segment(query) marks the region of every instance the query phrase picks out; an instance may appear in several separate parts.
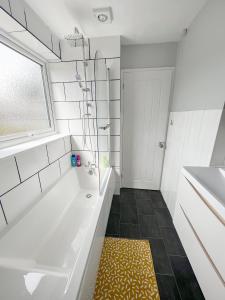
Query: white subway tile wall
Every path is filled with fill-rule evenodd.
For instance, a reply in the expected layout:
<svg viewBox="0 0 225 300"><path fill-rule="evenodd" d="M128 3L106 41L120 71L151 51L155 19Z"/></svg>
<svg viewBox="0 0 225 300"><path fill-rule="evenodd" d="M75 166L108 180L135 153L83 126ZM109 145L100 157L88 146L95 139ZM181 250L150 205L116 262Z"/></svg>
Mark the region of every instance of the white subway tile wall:
<svg viewBox="0 0 225 300"><path fill-rule="evenodd" d="M11 223L17 217L26 209L29 207L37 200L41 193L40 183L38 177L38 175L35 175L30 178L1 197L1 202L8 222Z"/></svg>
<svg viewBox="0 0 225 300"><path fill-rule="evenodd" d="M7 12L7 14L1 10L1 15L4 20L2 24L2 29L22 42L31 49L42 56L47 59L55 60L59 60L61 53L60 49L59 40L57 36L53 34L50 30L42 20L31 8L25 1L21 0L0 0L0 7Z"/></svg>
<svg viewBox="0 0 225 300"><path fill-rule="evenodd" d="M17 171L17 167L16 162L14 157L7 157L9 158L1 159L0 162L0 195L4 194L6 192L14 187L20 183L20 177Z"/></svg>
<svg viewBox="0 0 225 300"><path fill-rule="evenodd" d="M44 191L48 188L52 186L59 178L61 174L60 173L60 165L58 159L56 162L52 163L49 167L42 170L39 174L40 181L42 189L42 191Z"/></svg>
<svg viewBox="0 0 225 300"><path fill-rule="evenodd" d="M120 37L107 37L103 38L93 38L88 40L85 50L87 63L87 73L88 87L90 91L88 94L88 100L97 100L97 102L93 101L92 105L88 112L91 112L89 119L82 123L82 116L87 113L87 108L82 102L83 98L83 94L78 82L76 80L77 71L84 81L84 67L81 47L71 47L63 41L61 44L62 48L62 62L54 63L49 64L51 83L52 81L53 97L57 123L59 132L63 133L68 132L71 134L71 139L72 151L80 154L83 163L86 164L91 155L88 151L92 148L95 152L95 157L97 160L97 127L105 125L106 121L110 118L111 149L108 149L109 142L107 138L108 132L98 128L99 140L99 151L103 151L111 150L111 163L117 173L117 185L120 186L120 176L118 171L120 168ZM110 86L110 108L108 111L108 104L106 100L108 99L107 78L105 63L110 70ZM84 133L84 128L86 128L86 135L91 136L85 141L83 135ZM96 51L99 51L98 56L95 56ZM83 86L85 82L81 82ZM97 117L96 114L96 107L97 109Z"/></svg>
<svg viewBox="0 0 225 300"><path fill-rule="evenodd" d="M45 167L49 164L46 146L42 144L42 146L34 148L28 151L26 151L16 154L16 159L22 182Z"/></svg>
<svg viewBox="0 0 225 300"><path fill-rule="evenodd" d="M59 139L57 140L52 142L48 144L47 145L47 149L48 153L49 163L51 163L55 161L64 155L66 151L65 150L65 144L64 139Z"/></svg>
<svg viewBox="0 0 225 300"><path fill-rule="evenodd" d="M34 203L40 199L41 193L54 184L57 179L71 168L70 160L71 154L71 142L69 134L68 136L62 137L52 142L18 153L14 156L11 156L0 160L0 206L1 204L0 213L0 230L2 230L7 224L12 222Z"/></svg>

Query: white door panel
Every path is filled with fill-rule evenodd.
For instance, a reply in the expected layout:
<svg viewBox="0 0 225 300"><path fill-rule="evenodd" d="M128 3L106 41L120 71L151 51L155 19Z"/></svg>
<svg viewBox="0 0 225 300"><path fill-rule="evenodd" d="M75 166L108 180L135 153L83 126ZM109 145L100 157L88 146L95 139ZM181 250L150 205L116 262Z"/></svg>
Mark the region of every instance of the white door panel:
<svg viewBox="0 0 225 300"><path fill-rule="evenodd" d="M123 167L122 174L122 185L125 187L147 189L159 189L160 185L161 176L164 153L164 149L159 147L159 142L165 142L166 138L166 133L170 93L171 86L172 70L160 69L156 70L150 69L144 70L131 70L123 72L123 81L124 85L123 94L123 140L122 163Z"/></svg>

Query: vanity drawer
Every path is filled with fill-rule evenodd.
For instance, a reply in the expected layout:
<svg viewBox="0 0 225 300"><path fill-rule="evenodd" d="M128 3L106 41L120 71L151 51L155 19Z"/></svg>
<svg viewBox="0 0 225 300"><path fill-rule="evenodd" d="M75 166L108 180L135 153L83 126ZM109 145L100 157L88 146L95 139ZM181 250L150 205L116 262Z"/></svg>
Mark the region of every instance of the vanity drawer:
<svg viewBox="0 0 225 300"><path fill-rule="evenodd" d="M209 258L220 275L223 281L225 281L225 261L224 257L225 251L225 227L223 223L213 210L206 198L205 200L182 174L180 182L178 193L178 203L186 216L192 227L197 237L201 243L203 247Z"/></svg>

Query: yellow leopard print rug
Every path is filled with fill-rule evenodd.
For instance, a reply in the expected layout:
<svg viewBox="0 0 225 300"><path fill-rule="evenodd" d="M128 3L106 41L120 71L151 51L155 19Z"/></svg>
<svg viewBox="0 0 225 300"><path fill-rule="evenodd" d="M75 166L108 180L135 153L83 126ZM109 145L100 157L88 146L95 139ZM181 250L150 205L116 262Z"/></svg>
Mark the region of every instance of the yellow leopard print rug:
<svg viewBox="0 0 225 300"><path fill-rule="evenodd" d="M115 238L111 238L105 238L104 245L99 267L94 297L94 300L131 300L135 299L140 300L159 300L160 298L157 285L149 242L146 240L134 240Z"/></svg>

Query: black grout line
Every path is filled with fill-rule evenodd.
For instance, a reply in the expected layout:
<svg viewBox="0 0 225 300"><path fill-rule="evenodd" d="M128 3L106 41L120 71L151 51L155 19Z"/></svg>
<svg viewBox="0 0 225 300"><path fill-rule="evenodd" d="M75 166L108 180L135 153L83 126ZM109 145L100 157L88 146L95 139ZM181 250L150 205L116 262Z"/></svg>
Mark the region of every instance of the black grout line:
<svg viewBox="0 0 225 300"><path fill-rule="evenodd" d="M62 174L60 162L60 160L58 160L59 169L60 173L60 177Z"/></svg>
<svg viewBox="0 0 225 300"><path fill-rule="evenodd" d="M6 216L1 200L0 202L0 206L1 206L4 217L6 223L8 226L8 221Z"/></svg>
<svg viewBox="0 0 225 300"><path fill-rule="evenodd" d="M74 63L78 61L79 62L83 62L83 60L81 59L76 59L78 60L73 59L71 60L63 60L54 62L50 61L49 62L50 64L59 63L67 63L74 62ZM86 61L90 61L88 60L92 61L105 59L108 60L117 59L121 59L121 57L108 57L106 58L91 58Z"/></svg>
<svg viewBox="0 0 225 300"><path fill-rule="evenodd" d="M94 117L90 118L89 116L90 121L91 119L96 120L104 120L108 119L113 120L120 120L120 118L119 117L115 117L111 118L113 117L109 118L98 118ZM83 118L79 117L81 118L64 118L66 119L62 118L64 119L58 118L56 120L56 121L59 120L80 120ZM84 118L87 119L89 118Z"/></svg>
<svg viewBox="0 0 225 300"><path fill-rule="evenodd" d="M65 101L67 101L66 92L65 83L63 81L62 85L63 84L64 95Z"/></svg>
<svg viewBox="0 0 225 300"><path fill-rule="evenodd" d="M89 61L91 58L91 46L90 41L91 43L90 38L88 38L88 50L89 54L88 52L89 56Z"/></svg>
<svg viewBox="0 0 225 300"><path fill-rule="evenodd" d="M72 151L74 150L71 150L67 152L63 155L57 158L57 159L50 163L46 166L39 170L35 173L30 176L24 180L22 181L18 184L8 190L2 194L0 196L1 197L13 190L15 188L22 184L31 178L35 176L42 171L48 168L48 167L56 162L63 157L67 155Z"/></svg>
<svg viewBox="0 0 225 300"><path fill-rule="evenodd" d="M25 24L26 30L28 26L27 23L27 18L25 8L24 11Z"/></svg>
<svg viewBox="0 0 225 300"><path fill-rule="evenodd" d="M48 153L47 144L44 146L46 147L46 151L48 162L49 166L50 165L49 154Z"/></svg>
<svg viewBox="0 0 225 300"><path fill-rule="evenodd" d="M22 182L21 177L19 170L17 161L15 155L14 158L17 170L20 182L21 183Z"/></svg>
<svg viewBox="0 0 225 300"><path fill-rule="evenodd" d="M121 79L119 78L116 78L108 80L103 79L89 80L86 81L88 83L103 82L109 82L107 81L111 82L116 81L121 81ZM83 80L79 81L75 80L66 80L68 81L62 80L64 81L51 81L51 84L69 83L76 83L80 82L84 83L85 81Z"/></svg>
<svg viewBox="0 0 225 300"><path fill-rule="evenodd" d="M38 177L41 191L42 193L43 191L41 183L40 176L39 172L37 173Z"/></svg>
<svg viewBox="0 0 225 300"><path fill-rule="evenodd" d="M95 101L91 100L84 100L86 101L81 100L53 100L54 104L56 102L72 102L70 103L76 102L74 103L78 102L76 103L83 102L87 102L87 101L92 102L96 101L97 102L111 102L122 101L119 99L113 99L111 100L93 100Z"/></svg>
<svg viewBox="0 0 225 300"><path fill-rule="evenodd" d="M8 0L9 7L10 11L11 16L12 14L12 9L10 0Z"/></svg>
<svg viewBox="0 0 225 300"><path fill-rule="evenodd" d="M66 153L66 146L64 136L63 138L64 148L64 149Z"/></svg>
<svg viewBox="0 0 225 300"><path fill-rule="evenodd" d="M51 35L51 40L52 50L54 53L53 48L53 41L52 32Z"/></svg>

